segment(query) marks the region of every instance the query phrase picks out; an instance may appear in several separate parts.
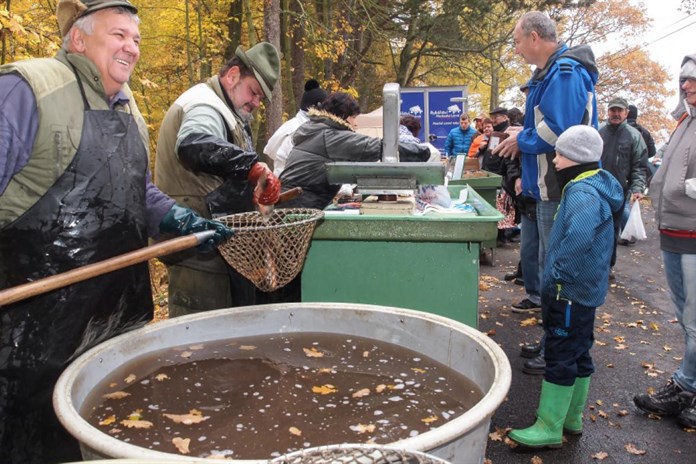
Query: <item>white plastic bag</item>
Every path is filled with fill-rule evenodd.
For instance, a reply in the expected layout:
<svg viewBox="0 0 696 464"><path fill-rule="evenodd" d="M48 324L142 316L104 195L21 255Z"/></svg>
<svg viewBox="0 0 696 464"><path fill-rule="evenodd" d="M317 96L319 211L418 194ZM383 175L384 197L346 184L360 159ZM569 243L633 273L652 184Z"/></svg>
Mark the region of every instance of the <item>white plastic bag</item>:
<svg viewBox="0 0 696 464"><path fill-rule="evenodd" d="M634 201L630 211L627 223L620 236L621 239L630 240L634 238L638 240L645 240L647 237L641 215L640 205L639 201Z"/></svg>

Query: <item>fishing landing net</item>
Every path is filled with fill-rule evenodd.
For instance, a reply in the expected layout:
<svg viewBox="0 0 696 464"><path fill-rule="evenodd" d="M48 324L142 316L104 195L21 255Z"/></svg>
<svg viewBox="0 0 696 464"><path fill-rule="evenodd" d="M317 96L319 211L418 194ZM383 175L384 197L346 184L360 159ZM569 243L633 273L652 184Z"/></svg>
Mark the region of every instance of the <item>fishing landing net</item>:
<svg viewBox="0 0 696 464"><path fill-rule="evenodd" d="M287 454L271 460L269 464L449 464L449 462L425 453L377 445L349 444L332 445L306 449Z"/></svg>
<svg viewBox="0 0 696 464"><path fill-rule="evenodd" d="M273 291L286 285L297 276L302 268L311 239L318 220L323 218L323 211L315 209L301 208L275 209L270 215L264 216L257 212L247 212L215 218L235 231L234 235L217 248L227 263L265 292Z"/></svg>

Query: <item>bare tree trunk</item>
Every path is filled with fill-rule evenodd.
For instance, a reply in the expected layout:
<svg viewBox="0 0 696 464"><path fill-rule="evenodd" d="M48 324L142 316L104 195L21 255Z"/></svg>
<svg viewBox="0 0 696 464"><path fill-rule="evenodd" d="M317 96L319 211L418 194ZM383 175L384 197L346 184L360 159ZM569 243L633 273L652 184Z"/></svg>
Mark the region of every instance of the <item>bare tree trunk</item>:
<svg viewBox="0 0 696 464"><path fill-rule="evenodd" d="M229 5L228 22L227 21L229 42L223 52L225 61L229 60L233 56L236 49L241 42L242 33L243 11L242 2L232 0Z"/></svg>
<svg viewBox="0 0 696 464"><path fill-rule="evenodd" d="M0 65L4 64L8 61L6 57L7 51L8 29L4 28L0 30L1 44ZM5 5L7 11L9 12L11 5L11 0L6 0Z"/></svg>
<svg viewBox="0 0 696 464"><path fill-rule="evenodd" d="M267 141L282 123L283 96L282 87L282 73L274 87L271 101L266 104L266 126L265 137ZM264 27L267 41L280 50L280 0L264 0Z"/></svg>
<svg viewBox="0 0 696 464"><path fill-rule="evenodd" d="M305 53L306 38L305 29L305 24L307 20L299 0L289 0L289 7L290 11L288 23L288 28L290 32L288 39L290 43L290 56L293 67L285 69L292 69L291 75L294 98L293 114L299 107L304 88L306 70Z"/></svg>
<svg viewBox="0 0 696 464"><path fill-rule="evenodd" d="M189 0L185 0L185 29L186 45L187 67L188 73L189 87L193 86L194 80L193 63L193 59L191 53L191 41L190 26L191 28L190 19L190 4Z"/></svg>

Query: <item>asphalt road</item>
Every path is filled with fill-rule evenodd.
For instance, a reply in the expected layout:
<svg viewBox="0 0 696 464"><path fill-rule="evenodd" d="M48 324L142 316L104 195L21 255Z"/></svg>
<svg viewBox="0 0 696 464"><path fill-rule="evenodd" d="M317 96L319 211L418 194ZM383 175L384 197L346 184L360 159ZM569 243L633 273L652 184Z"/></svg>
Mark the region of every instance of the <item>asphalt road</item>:
<svg viewBox="0 0 696 464"><path fill-rule="evenodd" d="M525 360L519 356L520 344L538 339L542 331L540 326L521 326L522 322L530 316L511 313L511 304L525 298L524 288L503 280L504 273L514 271L519 255L519 244L508 244L495 250L492 265L481 265L481 278L484 285L479 294L479 329L488 333L503 349L508 356L512 369L512 382L508 397L493 417L486 456L490 464L545 463L595 463L628 464L639 463L662 464L696 463L696 430L683 429L673 418L650 418L637 410L632 400L634 394L663 385L678 366L684 349L683 331L676 322L664 275L658 236L650 203L644 200L642 211L648 239L629 247L619 247L615 270L616 280L612 283L605 304L597 309L595 325L595 344L592 351L596 371L592 378L589 400L590 409L586 409L583 436L569 437L560 450L538 450L526 452L494 437L497 431L531 425L538 402L542 377L523 374L521 369Z"/></svg>

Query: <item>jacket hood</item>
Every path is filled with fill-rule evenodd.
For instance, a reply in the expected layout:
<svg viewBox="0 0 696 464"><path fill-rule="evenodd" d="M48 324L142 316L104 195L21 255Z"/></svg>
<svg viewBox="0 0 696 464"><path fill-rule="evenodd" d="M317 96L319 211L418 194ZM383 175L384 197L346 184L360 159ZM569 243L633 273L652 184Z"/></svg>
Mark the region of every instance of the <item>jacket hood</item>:
<svg viewBox="0 0 696 464"><path fill-rule="evenodd" d="M564 53L562 53L560 57L573 59L581 64L585 67L592 78L595 84L599 75L593 51L589 45L580 45L569 49Z"/></svg>
<svg viewBox="0 0 696 464"><path fill-rule="evenodd" d="M352 127L349 122L333 114L326 111L315 108L310 108L307 114L308 114L310 121L323 122L335 128L353 131L355 130Z"/></svg>
<svg viewBox="0 0 696 464"><path fill-rule="evenodd" d="M613 175L603 169L599 169L590 175L584 173L573 180L566 188L570 188L574 183L580 180L592 186L597 193L608 203L613 213L617 213L623 209L624 201L624 195L623 188Z"/></svg>
<svg viewBox="0 0 696 464"><path fill-rule="evenodd" d="M637 119L638 115L638 110L636 106L634 105L629 105L628 110L627 120L631 121L635 121Z"/></svg>
<svg viewBox="0 0 696 464"><path fill-rule="evenodd" d="M687 111L686 96L685 92L678 83L679 93L679 101L676 107L671 114L674 119L677 120ZM686 55L682 61L681 65L682 67L688 60L696 62L696 53L691 55Z"/></svg>
<svg viewBox="0 0 696 464"><path fill-rule="evenodd" d="M548 60L543 69L534 71L532 80L543 80L549 70L559 58L569 58L581 64L588 72L592 80L595 85L599 76L593 51L589 45L581 45L569 48L564 44L559 44L555 52Z"/></svg>

